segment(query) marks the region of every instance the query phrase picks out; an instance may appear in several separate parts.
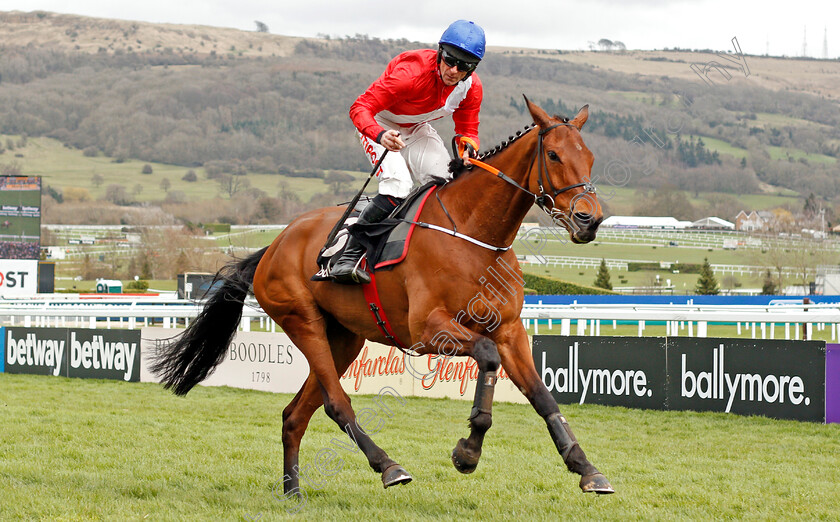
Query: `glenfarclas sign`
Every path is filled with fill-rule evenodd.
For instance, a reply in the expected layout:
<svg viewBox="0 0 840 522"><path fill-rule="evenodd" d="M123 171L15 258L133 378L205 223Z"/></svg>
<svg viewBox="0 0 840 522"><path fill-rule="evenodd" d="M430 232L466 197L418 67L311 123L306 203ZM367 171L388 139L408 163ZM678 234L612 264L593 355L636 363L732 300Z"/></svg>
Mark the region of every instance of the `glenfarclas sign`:
<svg viewBox="0 0 840 522"><path fill-rule="evenodd" d="M365 377L383 376L392 375L404 375L406 371L405 359L402 352L391 346L386 356L380 356L370 357L369 352L369 346L366 344L362 349L359 355L351 364L341 377L343 379L353 379L354 391L359 390Z"/></svg>
<svg viewBox="0 0 840 522"><path fill-rule="evenodd" d="M812 421L825 421L825 343L821 341L797 341L669 337L662 338L534 336L533 359L543 381L558 402L592 403L669 410L715 411Z"/></svg>
<svg viewBox="0 0 840 522"><path fill-rule="evenodd" d="M395 347L388 347L388 352L378 351L384 355L370 355L369 345L365 345L359 355L340 378L353 381L353 391L359 391L366 378L393 376L412 378L425 390L431 390L441 383L456 383L461 396L465 395L470 384L477 381L479 370L473 358L469 357L449 357L434 355L425 355L417 357L406 356ZM500 380L510 380L503 367L499 369L498 376Z"/></svg>
<svg viewBox="0 0 840 522"><path fill-rule="evenodd" d="M422 387L427 390L432 389L438 382L458 382L460 395L464 395L470 382L475 383L478 378L479 370L476 361L471 357L458 357L456 358L431 355L424 358L427 362L428 367L427 372L421 380ZM509 380L510 378L505 371L503 367L500 367L498 373L498 380Z"/></svg>

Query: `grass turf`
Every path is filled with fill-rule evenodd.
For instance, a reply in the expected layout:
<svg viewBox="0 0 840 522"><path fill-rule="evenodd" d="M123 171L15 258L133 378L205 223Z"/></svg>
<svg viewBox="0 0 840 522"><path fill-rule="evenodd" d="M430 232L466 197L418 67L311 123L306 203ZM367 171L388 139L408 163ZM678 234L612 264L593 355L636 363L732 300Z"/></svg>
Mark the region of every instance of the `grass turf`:
<svg viewBox="0 0 840 522"><path fill-rule="evenodd" d="M322 489L305 486L307 502L294 517L309 520L565 519L784 518L840 518L840 499L831 494L840 460L839 426L710 413L645 411L585 405L561 405L592 461L610 478L618 493L602 497L581 494L576 476L566 472L549 438L543 422L528 405L496 404L481 463L473 475L459 475L448 458L456 439L466 435L469 402L408 397L406 404L396 406L373 439L415 477L412 484L383 491L379 476L370 470L362 454L335 449L344 462L340 472L324 480ZM282 476L280 415L290 396L223 388L197 388L186 398L175 397L157 385L0 374L0 404L4 417L0 449L0 519L108 520L271 520L289 518L290 503L272 497L272 487ZM346 438L320 409L314 416L303 443L301 464L312 464L318 451ZM356 409L375 405L371 396L353 398Z"/></svg>

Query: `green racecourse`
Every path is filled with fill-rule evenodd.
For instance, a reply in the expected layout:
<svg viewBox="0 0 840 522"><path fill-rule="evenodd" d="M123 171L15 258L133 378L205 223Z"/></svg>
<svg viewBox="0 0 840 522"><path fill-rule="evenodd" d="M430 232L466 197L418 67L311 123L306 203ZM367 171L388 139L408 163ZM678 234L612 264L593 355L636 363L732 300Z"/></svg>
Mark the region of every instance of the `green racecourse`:
<svg viewBox="0 0 840 522"><path fill-rule="evenodd" d="M470 402L409 397L404 405L396 404L374 439L414 476L413 483L383 491L379 475L370 470L362 454L336 449L344 467L318 490L304 485L308 501L293 518L285 510L292 507L272 497L272 486L282 479L281 412L292 396L223 388L196 388L185 398L176 397L158 385L0 374L0 404L3 414L0 451L0 519L85 520L361 520L539 520L808 519L839 520L840 498L833 493L840 464L840 426L710 413L641 411L616 407L561 405L591 461L609 477L617 492L610 496L583 495L578 488L578 477L565 471L542 421L527 405L495 404L493 428L488 433L481 462L473 475L460 475L448 458L457 439L466 435ZM315 414L303 442L301 465L312 464L317 452L346 437L321 409ZM374 405L371 395L354 398L356 409Z"/></svg>

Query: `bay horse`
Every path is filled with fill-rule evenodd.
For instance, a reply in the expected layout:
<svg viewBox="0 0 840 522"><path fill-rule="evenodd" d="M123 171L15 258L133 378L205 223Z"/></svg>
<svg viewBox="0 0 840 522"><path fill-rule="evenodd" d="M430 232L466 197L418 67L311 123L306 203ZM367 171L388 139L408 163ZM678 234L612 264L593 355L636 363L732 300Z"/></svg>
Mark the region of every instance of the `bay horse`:
<svg viewBox="0 0 840 522"><path fill-rule="evenodd" d="M407 342L415 354L439 354L474 357L479 371L473 406L469 420L470 436L459 440L452 453L453 465L464 474L476 470L485 434L491 425L494 384L500 364L547 424L550 437L569 470L581 476L580 487L584 492L613 493L609 480L590 463L534 366L527 333L519 317L524 303L521 270L511 246L527 213L535 202L568 232L574 244L592 241L603 216L589 178L594 159L579 133L589 115L585 105L573 119L553 117L525 98L534 124L479 158L481 166L466 167L440 189L416 219L439 228L415 228L406 259L389 271L376 271L375 283L394 338ZM311 211L297 218L268 246L244 259L230 262L217 276L224 282L182 336L159 350L152 368L167 388L182 396L209 375L223 359L240 320L244 301L251 288L262 309L278 324L307 358L311 370L301 389L283 411L284 493L300 495L298 469L299 445L313 413L320 407L358 445L386 487L411 481L413 477L375 444L360 425L339 379L359 353L366 339L385 344L395 344L375 323L361 287L311 280L322 245L343 211L339 206ZM483 276L496 262L509 268L495 270L496 288ZM497 289L503 285L511 291L507 298Z"/></svg>

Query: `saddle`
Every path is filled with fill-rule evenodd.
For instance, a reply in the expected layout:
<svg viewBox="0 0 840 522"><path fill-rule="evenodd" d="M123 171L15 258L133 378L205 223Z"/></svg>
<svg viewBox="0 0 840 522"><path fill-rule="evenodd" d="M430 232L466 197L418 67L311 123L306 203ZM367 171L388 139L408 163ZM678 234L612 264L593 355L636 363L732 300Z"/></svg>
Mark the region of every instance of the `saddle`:
<svg viewBox="0 0 840 522"><path fill-rule="evenodd" d="M391 269L405 259L412 234L418 217L428 199L442 183L430 182L411 192L399 207L394 210L389 217L378 223L357 224L358 216L371 199L367 198L358 202L331 243L325 246L317 260L319 270L310 280L315 281L330 281L330 270L340 257L346 247L349 234L353 234L366 249L365 259L362 265L368 272Z"/></svg>

